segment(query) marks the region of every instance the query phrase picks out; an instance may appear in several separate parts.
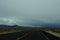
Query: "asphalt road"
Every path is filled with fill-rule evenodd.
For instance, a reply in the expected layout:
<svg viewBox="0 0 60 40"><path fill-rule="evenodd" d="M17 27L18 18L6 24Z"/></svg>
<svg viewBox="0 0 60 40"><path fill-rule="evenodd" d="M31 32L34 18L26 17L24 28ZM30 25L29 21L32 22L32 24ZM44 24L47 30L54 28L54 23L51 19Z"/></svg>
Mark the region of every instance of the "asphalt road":
<svg viewBox="0 0 60 40"><path fill-rule="evenodd" d="M29 30L31 31L23 31L15 33L11 33L2 35L0 35L0 40L60 40L60 38L57 37L53 35L43 31L39 30L40 31L34 30L36 31Z"/></svg>

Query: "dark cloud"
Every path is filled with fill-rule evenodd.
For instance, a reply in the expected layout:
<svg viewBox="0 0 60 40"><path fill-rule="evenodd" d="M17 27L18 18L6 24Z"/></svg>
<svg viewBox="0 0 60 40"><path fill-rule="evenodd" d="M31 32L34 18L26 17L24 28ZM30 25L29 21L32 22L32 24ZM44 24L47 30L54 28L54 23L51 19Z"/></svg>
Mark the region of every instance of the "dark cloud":
<svg viewBox="0 0 60 40"><path fill-rule="evenodd" d="M27 25L40 26L42 24L47 24L45 23L49 24L47 23L52 24L60 24L60 0L0 0L0 23L2 23L6 24L4 23L9 24L16 24ZM32 22L32 20L33 20L33 21ZM39 20L39 21L38 22L38 20Z"/></svg>

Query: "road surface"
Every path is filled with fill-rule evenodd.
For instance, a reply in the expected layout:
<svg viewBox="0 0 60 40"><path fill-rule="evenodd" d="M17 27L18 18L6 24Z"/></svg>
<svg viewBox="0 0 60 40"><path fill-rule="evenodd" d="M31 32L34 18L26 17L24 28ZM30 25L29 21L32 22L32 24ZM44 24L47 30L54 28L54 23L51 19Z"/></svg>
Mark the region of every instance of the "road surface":
<svg viewBox="0 0 60 40"><path fill-rule="evenodd" d="M53 35L43 31L39 30L40 31L34 30L35 31L31 30L29 31L24 31L13 33L6 34L0 35L0 40L60 40L60 38L57 37Z"/></svg>

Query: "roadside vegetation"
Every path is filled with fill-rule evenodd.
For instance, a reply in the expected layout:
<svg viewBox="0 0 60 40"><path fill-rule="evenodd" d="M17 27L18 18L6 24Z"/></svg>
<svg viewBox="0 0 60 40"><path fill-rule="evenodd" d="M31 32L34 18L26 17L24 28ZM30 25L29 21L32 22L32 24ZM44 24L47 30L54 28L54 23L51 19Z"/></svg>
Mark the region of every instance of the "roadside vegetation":
<svg viewBox="0 0 60 40"><path fill-rule="evenodd" d="M58 37L60 37L60 29L48 29L50 30L45 30L45 31Z"/></svg>
<svg viewBox="0 0 60 40"><path fill-rule="evenodd" d="M22 31L22 30L14 28L15 29L7 29L1 28L0 30L0 34L5 34L9 33L18 32Z"/></svg>

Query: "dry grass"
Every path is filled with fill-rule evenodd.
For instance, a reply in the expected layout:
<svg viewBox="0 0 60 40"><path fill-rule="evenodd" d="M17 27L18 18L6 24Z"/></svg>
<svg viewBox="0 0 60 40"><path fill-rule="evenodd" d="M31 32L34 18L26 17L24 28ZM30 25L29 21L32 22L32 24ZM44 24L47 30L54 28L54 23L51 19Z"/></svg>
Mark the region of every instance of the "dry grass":
<svg viewBox="0 0 60 40"><path fill-rule="evenodd" d="M45 31L58 37L60 37L60 30L54 29L56 30L45 30Z"/></svg>
<svg viewBox="0 0 60 40"><path fill-rule="evenodd" d="M15 32L19 32L23 30L17 29L0 29L0 34L6 34Z"/></svg>

